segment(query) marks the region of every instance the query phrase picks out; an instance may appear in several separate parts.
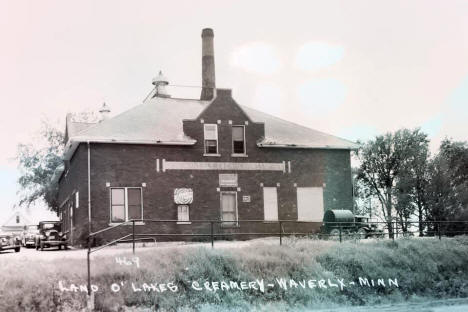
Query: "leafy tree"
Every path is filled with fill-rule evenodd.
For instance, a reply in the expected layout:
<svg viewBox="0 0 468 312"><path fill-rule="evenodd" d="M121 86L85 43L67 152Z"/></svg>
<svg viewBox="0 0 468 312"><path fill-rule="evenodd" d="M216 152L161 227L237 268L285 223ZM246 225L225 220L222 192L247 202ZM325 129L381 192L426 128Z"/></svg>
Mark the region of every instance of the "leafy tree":
<svg viewBox="0 0 468 312"><path fill-rule="evenodd" d="M429 141L426 134L415 130L412 134L406 137L406 141L408 145L408 150L405 157L401 163L400 175L396 184L396 210L399 217L400 225L405 233L408 228L408 220L413 216L415 211L417 210L419 225L419 235L423 236L424 224L423 220L426 208L426 202L425 202L428 179L429 147Z"/></svg>
<svg viewBox="0 0 468 312"><path fill-rule="evenodd" d="M426 198L429 220L452 221L468 221L468 147L466 142L454 142L446 139L441 144L439 153L431 162L429 166L429 175ZM464 231L468 229L468 224L463 223L443 224L444 231Z"/></svg>
<svg viewBox="0 0 468 312"><path fill-rule="evenodd" d="M59 166L63 164L63 159L62 161L64 133L49 122L43 121L39 133L39 137L34 144L19 144L17 150L17 159L19 163L20 175L18 182L20 186L20 196L19 205L24 205L29 206L33 203L41 199L45 201L51 211L58 212L58 204L57 200L58 190L58 185L52 182L52 178L54 173Z"/></svg>
<svg viewBox="0 0 468 312"><path fill-rule="evenodd" d="M402 129L393 133L388 133L378 136L373 140L368 141L366 144L362 144L357 154L359 160L361 164L359 169L358 178L369 189L369 195L377 197L381 204L382 209L382 213L386 221L390 237L393 237L394 233L392 223L395 220L399 220L404 230L407 230L407 220L414 210L410 190L411 180L409 174L409 169L421 153L421 149L427 149L428 140L427 135L423 133L418 129L412 130Z"/></svg>

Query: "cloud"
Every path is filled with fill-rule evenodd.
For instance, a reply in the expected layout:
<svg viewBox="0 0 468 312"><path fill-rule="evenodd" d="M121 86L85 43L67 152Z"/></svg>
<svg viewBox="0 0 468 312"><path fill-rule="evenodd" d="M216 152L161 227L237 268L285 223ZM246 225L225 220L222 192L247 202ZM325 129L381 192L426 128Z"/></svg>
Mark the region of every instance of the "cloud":
<svg viewBox="0 0 468 312"><path fill-rule="evenodd" d="M248 72L264 75L271 75L277 73L281 67L281 61L275 48L268 44L261 42L254 42L242 46L238 48L232 53L230 62L231 66L240 68Z"/></svg>
<svg viewBox="0 0 468 312"><path fill-rule="evenodd" d="M340 61L344 56L344 47L337 45L333 45L323 42L310 42L301 46L296 56L295 63L295 67L302 70L311 71L318 70L332 65Z"/></svg>
<svg viewBox="0 0 468 312"><path fill-rule="evenodd" d="M299 85L297 89L297 95L302 108L304 112L316 114L328 114L339 106L344 102L346 94L346 89L344 84L335 79L327 78L329 79L316 79L308 81Z"/></svg>

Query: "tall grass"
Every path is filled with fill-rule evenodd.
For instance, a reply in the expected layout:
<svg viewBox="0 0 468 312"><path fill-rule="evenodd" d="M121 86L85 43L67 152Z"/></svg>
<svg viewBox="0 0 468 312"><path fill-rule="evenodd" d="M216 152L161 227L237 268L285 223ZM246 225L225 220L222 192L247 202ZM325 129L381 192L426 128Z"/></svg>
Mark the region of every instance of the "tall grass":
<svg viewBox="0 0 468 312"><path fill-rule="evenodd" d="M414 239L365 243L346 242L341 244L336 242L301 239L293 240L282 246L272 246L256 242L244 248L220 249L196 248L136 249L141 263L141 267L117 265L113 257L94 257L92 262L93 282L101 288L96 295L96 309L103 311L118 311L125 306L155 308L165 311L218 311L222 310L245 311L298 310L349 304L357 305L441 298L468 297L468 237L449 239ZM85 306L86 293L60 292L57 282L86 284L86 260L68 259L36 262L26 259L14 262L0 257L0 311L77 311ZM253 281L257 279L272 280L282 278L299 280L308 279L336 279L355 280L359 277L397 279L400 287L351 287L343 289L292 289L266 288L264 293L255 290L205 291L196 291L190 287L193 280L201 284L205 281ZM175 283L179 288L177 292L134 292L129 285L132 281L139 286L143 283ZM110 292L109 285L122 282L126 282L118 293Z"/></svg>

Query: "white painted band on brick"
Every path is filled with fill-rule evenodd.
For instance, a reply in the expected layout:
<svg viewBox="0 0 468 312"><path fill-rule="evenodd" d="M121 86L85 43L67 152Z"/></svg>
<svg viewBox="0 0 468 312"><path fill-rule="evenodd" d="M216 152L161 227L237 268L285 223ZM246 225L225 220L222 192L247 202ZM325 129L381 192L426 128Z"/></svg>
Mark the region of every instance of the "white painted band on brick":
<svg viewBox="0 0 468 312"><path fill-rule="evenodd" d="M283 168L283 173L286 173L286 168L285 161L282 162Z"/></svg>
<svg viewBox="0 0 468 312"><path fill-rule="evenodd" d="M240 170L263 171L281 171L285 172L286 170L284 161L281 163L258 163L236 162L199 162L169 161L165 161L163 158L163 173L167 170Z"/></svg>
<svg viewBox="0 0 468 312"><path fill-rule="evenodd" d="M288 161L288 172L291 173L291 161Z"/></svg>
<svg viewBox="0 0 468 312"><path fill-rule="evenodd" d="M165 172L166 170L166 164L165 159L162 159L162 171Z"/></svg>
<svg viewBox="0 0 468 312"><path fill-rule="evenodd" d="M160 164L159 159L156 159L156 171L159 172L160 172Z"/></svg>

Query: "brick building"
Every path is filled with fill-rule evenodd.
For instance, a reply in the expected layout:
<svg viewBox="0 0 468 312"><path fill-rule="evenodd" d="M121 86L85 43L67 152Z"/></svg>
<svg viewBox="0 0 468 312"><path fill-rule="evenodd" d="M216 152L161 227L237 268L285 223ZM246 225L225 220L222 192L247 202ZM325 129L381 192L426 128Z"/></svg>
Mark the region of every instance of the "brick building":
<svg viewBox="0 0 468 312"><path fill-rule="evenodd" d="M153 80L154 88L144 102L119 115L94 124L78 123L67 117L64 170L57 175L59 186L60 215L75 244L81 243L88 232L88 224L95 231L133 219L179 220L176 222L137 222L137 233L209 233L209 224L198 223L193 220L221 220L226 222L217 225L216 233L265 233L278 231L276 220L322 221L325 209L352 209L353 203L350 157L350 151L357 147L352 142L295 124L236 103L230 89L215 89L213 32L210 28L202 31L202 91L200 100L171 98L166 91L167 81L161 74ZM108 233L107 240L130 233L131 227L121 226ZM302 227L305 231L316 231L319 224L291 224L287 226L292 230ZM242 220L262 220L265 222L243 223ZM105 117L109 111L105 106L101 111Z"/></svg>

